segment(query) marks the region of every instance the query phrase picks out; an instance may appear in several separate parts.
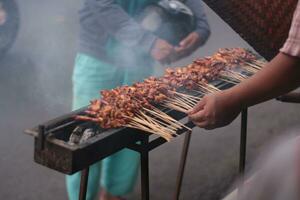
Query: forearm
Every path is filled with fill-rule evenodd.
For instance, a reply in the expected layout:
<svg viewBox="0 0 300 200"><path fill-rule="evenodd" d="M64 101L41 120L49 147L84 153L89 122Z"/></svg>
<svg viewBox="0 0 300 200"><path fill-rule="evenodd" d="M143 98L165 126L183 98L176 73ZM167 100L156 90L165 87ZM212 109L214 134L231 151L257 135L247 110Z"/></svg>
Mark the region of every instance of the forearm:
<svg viewBox="0 0 300 200"><path fill-rule="evenodd" d="M195 31L198 33L201 39L201 45L202 45L206 42L210 35L210 27L208 23L207 19L203 6L203 2L200 0L187 0L185 4L191 9L195 17L196 23Z"/></svg>
<svg viewBox="0 0 300 200"><path fill-rule="evenodd" d="M229 100L236 104L242 108L254 105L273 98L286 93L300 86L300 59L280 53L258 73L249 79L230 89L224 91L224 95L227 95Z"/></svg>

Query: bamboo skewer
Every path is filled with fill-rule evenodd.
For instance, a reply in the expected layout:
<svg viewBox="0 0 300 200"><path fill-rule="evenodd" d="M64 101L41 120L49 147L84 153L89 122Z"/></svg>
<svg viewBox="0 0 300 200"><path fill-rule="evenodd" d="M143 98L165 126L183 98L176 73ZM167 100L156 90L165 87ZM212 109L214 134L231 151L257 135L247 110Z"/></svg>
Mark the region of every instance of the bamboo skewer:
<svg viewBox="0 0 300 200"><path fill-rule="evenodd" d="M180 96L184 96L192 99L201 100L201 98L199 97L194 96L186 94L173 91L172 93L173 93Z"/></svg>
<svg viewBox="0 0 300 200"><path fill-rule="evenodd" d="M123 126L131 128L133 128L145 131L151 133L158 135L161 137L162 137L168 141L169 141L173 138L172 136L159 133L149 128L147 128L139 124L131 123L128 124Z"/></svg>
<svg viewBox="0 0 300 200"><path fill-rule="evenodd" d="M235 85L239 83L240 82L233 81L235 80L230 80L226 78L223 78L219 77L218 79L226 82L231 83Z"/></svg>
<svg viewBox="0 0 300 200"><path fill-rule="evenodd" d="M186 126L178 121L174 119L165 113L160 110L156 108L152 108L154 109L152 110L145 108L144 109L144 110L148 111L148 112L156 115L161 119L168 121L169 123L179 125L181 127L183 127L189 130L192 130Z"/></svg>
<svg viewBox="0 0 300 200"><path fill-rule="evenodd" d="M194 103L192 103L188 100L183 98L177 97L176 97L173 99L179 103L181 103L187 107L191 107L191 109L194 105Z"/></svg>
<svg viewBox="0 0 300 200"><path fill-rule="evenodd" d="M253 63L247 62L244 63L254 68L259 70L263 68L263 66Z"/></svg>
<svg viewBox="0 0 300 200"><path fill-rule="evenodd" d="M167 105L173 105L177 107L179 107L187 111L191 109L188 105L187 107L186 104L183 104L179 102L173 101L164 101L164 104Z"/></svg>
<svg viewBox="0 0 300 200"><path fill-rule="evenodd" d="M165 133L160 131L158 132L155 127L147 125L146 126L142 123L134 121L133 121L128 124L129 125L134 126L131 128L134 128L150 132L151 133L156 134L164 138L168 141L173 137L169 134L167 134ZM126 124L125 126L127 126Z"/></svg>
<svg viewBox="0 0 300 200"><path fill-rule="evenodd" d="M252 60L251 62L256 64L261 67L263 67L269 62L258 60Z"/></svg>
<svg viewBox="0 0 300 200"><path fill-rule="evenodd" d="M176 124L177 124L185 128L186 128L186 129L191 131L191 129L180 122L174 119L165 113L156 108L152 109L154 110L154 112L162 113L162 116L164 116L164 118L169 120Z"/></svg>
<svg viewBox="0 0 300 200"><path fill-rule="evenodd" d="M166 131L159 126L156 126L155 124L147 122L145 119L140 119L136 117L135 117L133 118L132 119L132 120L139 123L143 125L145 125L156 132L156 134L160 134L165 136L168 135L166 136L171 135L172 137L172 133L171 131L169 132Z"/></svg>
<svg viewBox="0 0 300 200"><path fill-rule="evenodd" d="M145 115L144 116L144 117L138 115L134 117L126 117L133 121L130 122L134 122L139 124L140 125L145 126L151 129L159 131L157 132L153 132L156 134L162 133L165 134L173 134L174 132L175 131L168 128L162 126L157 123L153 123L153 120L149 117Z"/></svg>
<svg viewBox="0 0 300 200"><path fill-rule="evenodd" d="M139 113L144 116L146 118L153 123L158 125L165 126L165 127L162 128L164 128L167 127L165 128L170 128L170 130L175 131L174 134L178 135L176 133L176 130L181 127L175 127L174 125L165 123L165 122L158 120L154 118L152 118L146 115L145 113L141 112Z"/></svg>
<svg viewBox="0 0 300 200"><path fill-rule="evenodd" d="M254 74L259 71L258 69L251 67L250 67L246 65L241 67L243 68L242 69L250 73Z"/></svg>
<svg viewBox="0 0 300 200"><path fill-rule="evenodd" d="M194 104L197 104L199 100L191 99L182 97L178 97L180 98L188 103L193 107L196 105Z"/></svg>
<svg viewBox="0 0 300 200"><path fill-rule="evenodd" d="M188 111L188 109L185 109L181 107L177 106L173 104L167 103L163 103L162 106L176 110L180 112L187 113Z"/></svg>
<svg viewBox="0 0 300 200"><path fill-rule="evenodd" d="M241 82L247 79L248 77L237 72L226 70L227 71L223 71L220 73L221 77L225 77L230 79L237 80L239 82Z"/></svg>
<svg viewBox="0 0 300 200"><path fill-rule="evenodd" d="M209 92L207 93L211 93L215 92L215 90L208 87L205 87L205 86L201 84L197 84L199 87L205 91Z"/></svg>
<svg viewBox="0 0 300 200"><path fill-rule="evenodd" d="M185 106L186 108L191 109L195 106L187 101L185 101L179 98L175 98L175 100L177 100L179 104L181 104Z"/></svg>

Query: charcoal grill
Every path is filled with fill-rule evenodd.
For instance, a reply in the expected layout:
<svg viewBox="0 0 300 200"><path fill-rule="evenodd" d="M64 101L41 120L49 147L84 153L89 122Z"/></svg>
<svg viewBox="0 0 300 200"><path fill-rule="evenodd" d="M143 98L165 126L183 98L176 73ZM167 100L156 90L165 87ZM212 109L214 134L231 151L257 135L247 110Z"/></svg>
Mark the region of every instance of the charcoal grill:
<svg viewBox="0 0 300 200"><path fill-rule="evenodd" d="M86 143L75 146L71 146L66 142L72 131L76 126L84 124L82 122L74 121L73 115L82 113L85 108L79 110L58 118L34 128L26 130L27 134L34 136L34 158L37 163L66 174L72 174L83 169L82 174L80 192L80 200L85 199L88 174L88 169L90 165L124 148L130 148L140 153L141 157L141 180L142 200L149 200L149 152L159 146L166 142L163 139L141 131L127 128L108 130L101 130L101 134L89 139ZM203 0L219 15L258 52L265 58L269 60L276 54L287 36L292 16L297 0L279 0L275 2L271 0L229 0L225 1L219 0ZM240 152L240 166L239 171L241 175L244 173L246 156L247 122L247 109L242 111L241 123ZM181 185L183 171L191 134L186 130L180 130L178 134L188 133L185 140L174 199L178 199ZM164 111L177 120L183 119L185 115L177 111L166 109ZM230 84L220 82L216 85L222 90L233 85ZM194 126L190 121L185 125L191 128Z"/></svg>
<svg viewBox="0 0 300 200"><path fill-rule="evenodd" d="M83 143L76 145L69 144L68 139L74 129L78 126L87 126L85 127L95 126L90 122L83 122L74 120L75 115L83 114L85 107L54 119L30 129L25 130L25 133L34 137L34 161L49 168L65 174L72 174L79 171L82 171L81 177L80 200L85 199L89 169L90 165L123 149L128 148L140 153L141 165L141 200L149 200L149 152L158 147L166 142L163 138L139 130L128 128L109 129L109 130L98 128L100 133ZM181 184L185 160L191 135L188 129L180 129L177 133L181 135L187 132L184 145L182 161L180 166L175 195L178 199ZM175 119L180 120L186 117L184 113L169 109L161 109L166 113ZM217 81L214 84L221 89L229 88L233 84ZM191 129L195 126L191 121L184 124ZM244 160L244 155L242 152L240 160ZM243 134L246 134L246 129L243 129Z"/></svg>

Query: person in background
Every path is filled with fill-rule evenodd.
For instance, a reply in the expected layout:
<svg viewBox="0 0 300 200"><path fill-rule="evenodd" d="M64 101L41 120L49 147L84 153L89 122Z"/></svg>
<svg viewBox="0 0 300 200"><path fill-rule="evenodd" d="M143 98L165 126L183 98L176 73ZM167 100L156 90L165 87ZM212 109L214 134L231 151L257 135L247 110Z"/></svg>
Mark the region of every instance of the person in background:
<svg viewBox="0 0 300 200"><path fill-rule="evenodd" d="M90 100L100 97L99 90L111 89L121 85L129 85L136 81L140 81L152 74L155 62L167 63L189 55L206 41L210 34L209 26L203 9L201 0L187 0L185 3L194 13L196 20L196 27L195 31L191 33L176 46L173 46L166 41L143 29L133 18L139 12L149 4L157 2L157 0L85 0L83 8L80 11L80 26L79 49L75 62L73 77L73 110L88 105ZM125 149L91 166L88 182L87 200L94 200L96 197L101 186L100 200L118 200L133 190L136 180L139 164L139 157L138 153ZM77 200L79 195L80 176L80 172L66 177L66 181L68 196L70 200Z"/></svg>
<svg viewBox="0 0 300 200"><path fill-rule="evenodd" d="M262 70L252 77L236 86L224 91L219 92L205 96L193 109L189 111L189 118L198 126L207 129L212 129L225 126L229 124L238 116L242 109L279 96L288 92L300 86L300 3L299 0L294 15L288 38L276 57L269 62ZM243 187L242 194L236 199L247 200L281 200L286 199L293 200L300 199L299 189L300 187L300 164L299 160L300 146L300 135L286 142L277 144L275 149L271 153L269 152L260 163L261 168Z"/></svg>

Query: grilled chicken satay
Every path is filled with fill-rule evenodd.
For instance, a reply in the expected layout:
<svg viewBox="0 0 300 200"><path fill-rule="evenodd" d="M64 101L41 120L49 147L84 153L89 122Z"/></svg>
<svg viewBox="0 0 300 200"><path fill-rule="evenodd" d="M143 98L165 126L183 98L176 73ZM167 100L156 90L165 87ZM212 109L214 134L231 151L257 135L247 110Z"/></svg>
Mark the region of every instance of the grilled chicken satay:
<svg viewBox="0 0 300 200"><path fill-rule="evenodd" d="M176 91L176 89L183 87L187 89L197 89L199 84L204 85L218 77L221 71L228 69L228 65L231 68L238 65L242 62L257 59L254 55L245 49L237 48L225 48L220 50L210 57L208 57L197 59L191 64L184 67L172 68L167 68L164 75L160 78L150 77L141 82L134 83L132 86L121 86L111 90L105 90L101 91L101 97L103 98L91 101L90 105L86 112L87 116L77 116L76 118L80 120L91 121L98 123L102 128L111 128L123 126L130 122L130 118L134 117L137 112L144 108L151 108L153 104L161 103L162 102L173 95L172 91Z"/></svg>

